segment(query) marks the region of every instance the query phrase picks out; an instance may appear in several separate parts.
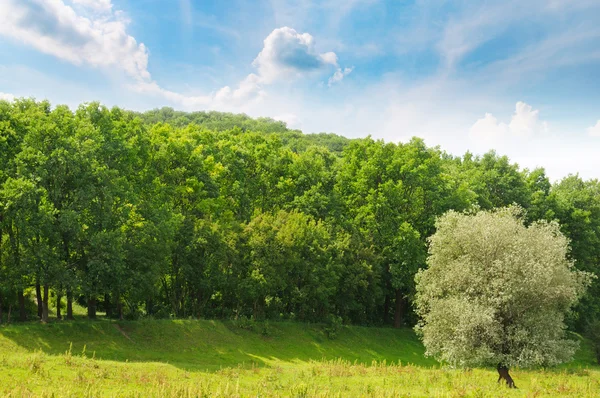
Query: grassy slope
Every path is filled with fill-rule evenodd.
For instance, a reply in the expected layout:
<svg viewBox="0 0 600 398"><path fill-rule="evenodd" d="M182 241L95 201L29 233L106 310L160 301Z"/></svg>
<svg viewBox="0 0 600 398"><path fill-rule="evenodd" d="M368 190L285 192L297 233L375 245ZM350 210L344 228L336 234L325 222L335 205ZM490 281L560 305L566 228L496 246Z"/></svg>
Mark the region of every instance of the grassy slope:
<svg viewBox="0 0 600 398"><path fill-rule="evenodd" d="M87 321L65 322L46 325L34 324L18 325L0 328L0 351L31 351L40 350L49 354L64 354L72 343L72 353L81 353L85 345L88 354L100 359L123 361L147 361L166 362L187 370L206 370L210 371L242 364L259 366L268 365L274 361L291 362L340 358L369 364L374 360L380 361L409 363L425 366L434 366L436 362L423 356L424 349L412 331L407 329L397 330L392 329L357 327L343 327L335 340L328 339L320 326L294 323L271 323L268 327L270 334L267 338L261 334L262 325L258 324L253 331L242 329L229 322L199 320L189 321L156 320L131 322Z"/></svg>
<svg viewBox="0 0 600 398"><path fill-rule="evenodd" d="M423 357L423 348L412 331L376 328L344 327L335 340L328 340L320 326L294 323L273 323L269 324L270 336L261 335L262 325L257 325L254 331L240 329L230 322L210 321L166 321L111 322L102 320L94 322L84 321L54 323L49 325L29 324L0 327L0 395L27 396L51 395L60 396L201 396L209 390L213 396L404 396L492 396L573 396L592 397L600 395L600 373L585 343L573 363L565 365L563 369L512 372L521 390L509 391L495 384L496 373L492 370L458 371L438 368L433 360ZM389 364L400 361L402 366Z"/></svg>

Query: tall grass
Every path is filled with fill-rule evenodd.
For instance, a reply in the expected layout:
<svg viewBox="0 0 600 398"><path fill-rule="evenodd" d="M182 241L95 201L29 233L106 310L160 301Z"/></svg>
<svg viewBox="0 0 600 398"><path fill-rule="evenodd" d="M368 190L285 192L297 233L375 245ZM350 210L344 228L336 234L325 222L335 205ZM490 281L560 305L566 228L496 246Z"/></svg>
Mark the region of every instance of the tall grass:
<svg viewBox="0 0 600 398"><path fill-rule="evenodd" d="M0 328L0 396L21 397L114 397L385 397L600 397L600 368L587 363L586 355L579 354L578 361L559 369L511 370L519 389L514 391L496 383L497 375L493 369L454 370L441 367L423 356L422 349L411 330L342 327L335 341L327 338L322 326L297 324L271 324L272 334L265 336L259 331L244 330L226 322L198 321L147 321L118 323L118 329L113 322L90 322L64 323L47 326L30 324Z"/></svg>

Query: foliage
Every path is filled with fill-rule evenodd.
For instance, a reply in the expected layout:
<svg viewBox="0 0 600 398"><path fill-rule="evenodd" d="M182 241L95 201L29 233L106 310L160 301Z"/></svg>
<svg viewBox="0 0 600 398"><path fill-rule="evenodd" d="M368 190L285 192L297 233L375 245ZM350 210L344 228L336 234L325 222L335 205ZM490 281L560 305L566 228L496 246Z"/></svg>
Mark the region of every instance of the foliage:
<svg viewBox="0 0 600 398"><path fill-rule="evenodd" d="M426 266L427 239L435 232L435 218L450 209L461 211L476 204L485 210L516 203L526 209L525 223L557 220L572 246L569 257L578 269L597 274L600 260L600 192L598 180L584 181L573 175L552 185L542 169L524 170L493 151L482 156L454 157L415 138L407 142L391 143L369 138L349 139L332 134L304 134L275 120L214 112L181 112L166 108L140 113L89 103L75 109L19 98L13 102L0 101L0 320L6 321L11 310L11 321L76 316L72 308L78 299L93 319L98 312L110 318L217 318L294 319L322 323L339 316L345 324L411 326L414 322L415 273ZM580 331L600 314L600 282L595 280L567 320L569 327ZM30 302L32 295L38 306L38 314Z"/></svg>
<svg viewBox="0 0 600 398"><path fill-rule="evenodd" d="M587 337L590 339L595 356L598 364L600 364L600 321L596 320L588 325L586 333Z"/></svg>
<svg viewBox="0 0 600 398"><path fill-rule="evenodd" d="M540 221L526 227L520 217L518 208L513 207L468 214L451 211L438 219L436 232L430 239L428 268L417 274L417 311L422 318L418 327L429 355L455 366L503 365L508 367L547 366L571 360L577 344L565 335L564 316L582 294L590 279L590 274L575 269L572 262L567 259L568 240L560 231L557 223Z"/></svg>
<svg viewBox="0 0 600 398"><path fill-rule="evenodd" d="M244 330L253 331L255 330L256 324L255 320L251 317L241 316L240 318L233 321L233 324L237 327Z"/></svg>
<svg viewBox="0 0 600 398"><path fill-rule="evenodd" d="M338 316L330 315L327 320L324 330L326 334L329 339L334 340L338 337L338 334L342 326L342 318Z"/></svg>

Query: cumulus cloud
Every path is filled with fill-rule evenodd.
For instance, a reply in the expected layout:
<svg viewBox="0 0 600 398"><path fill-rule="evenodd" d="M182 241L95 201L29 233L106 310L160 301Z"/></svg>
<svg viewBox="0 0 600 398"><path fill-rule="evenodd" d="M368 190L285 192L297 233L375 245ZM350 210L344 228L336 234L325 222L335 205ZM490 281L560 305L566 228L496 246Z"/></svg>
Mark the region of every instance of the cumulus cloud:
<svg viewBox="0 0 600 398"><path fill-rule="evenodd" d="M330 87L336 83L337 83L343 80L345 76L349 75L353 70L353 67L347 67L343 69L342 68L338 68L334 74L329 78L328 82L328 86Z"/></svg>
<svg viewBox="0 0 600 398"><path fill-rule="evenodd" d="M315 40L309 33L299 33L295 30L289 27L283 27L273 30L265 39L263 48L254 61L253 64L257 69L262 82L268 84L280 79L317 70L329 65L337 66L337 56L334 52L318 53L315 48Z"/></svg>
<svg viewBox="0 0 600 398"><path fill-rule="evenodd" d="M308 33L300 33L289 27L281 27L273 30L264 40L262 49L252 64L257 70L257 74L251 73L241 82L238 89L234 90L226 86L217 93L218 98L227 95L233 100L238 100L255 96L261 97L265 96L264 86L272 84L278 81L297 78L315 72L321 71L329 67L337 67L336 71L327 84L331 85L340 81L354 69L348 68L343 69L338 67L338 56L333 52L320 53L316 50L315 39Z"/></svg>
<svg viewBox="0 0 600 398"><path fill-rule="evenodd" d="M261 78L257 75L252 73L240 82L237 89L233 90L228 86L225 86L216 93L215 98L218 101L236 101L240 102L250 100L257 97L262 97L266 95L261 85Z"/></svg>
<svg viewBox="0 0 600 398"><path fill-rule="evenodd" d="M0 92L0 100L11 101L13 101L15 97L14 95L7 93Z"/></svg>
<svg viewBox="0 0 600 398"><path fill-rule="evenodd" d="M217 91L213 96L213 100L218 106L229 105L238 105L252 101L259 101L266 96L265 86L273 84L279 81L297 78L313 72L319 71L331 66L338 67L337 55L333 52L320 53L316 51L314 38L309 33L299 33L290 27L283 27L274 30L265 38L263 48L255 59L252 64L258 72L248 74L238 85L236 89L226 86ZM351 72L352 68L339 69L329 80L330 85L340 81Z"/></svg>
<svg viewBox="0 0 600 398"><path fill-rule="evenodd" d="M539 110L533 110L532 106L520 101L516 103L515 112L512 116L510 123L499 122L497 118L490 113L486 113L484 117L476 121L470 129L471 136L475 138L487 140L496 140L496 139L510 136L527 137L540 133L549 131L547 122L539 120Z"/></svg>
<svg viewBox="0 0 600 398"><path fill-rule="evenodd" d="M597 125L592 126L587 129L589 135L595 137L600 137L600 120L598 120L596 124Z"/></svg>
<svg viewBox="0 0 600 398"><path fill-rule="evenodd" d="M127 33L127 26L129 22L121 12L111 12L112 3L107 0L78 0L73 2L107 12L110 14L87 18L78 14L62 0L4 0L0 5L0 34L11 37L16 40L27 44L42 52L49 54L77 65L87 64L96 67L118 67L135 79L149 79L150 75L147 69L148 53L143 43L139 43Z"/></svg>
<svg viewBox="0 0 600 398"><path fill-rule="evenodd" d="M514 114L508 127L511 133L522 136L529 136L538 132L546 132L548 128L547 122L539 120L539 110L533 110L532 106L520 101L516 105L516 109Z"/></svg>
<svg viewBox="0 0 600 398"><path fill-rule="evenodd" d="M482 138L489 140L494 140L505 135L508 130L508 126L504 123L499 122L497 118L490 113L486 113L484 117L480 119L478 119L470 129L470 134L477 137Z"/></svg>

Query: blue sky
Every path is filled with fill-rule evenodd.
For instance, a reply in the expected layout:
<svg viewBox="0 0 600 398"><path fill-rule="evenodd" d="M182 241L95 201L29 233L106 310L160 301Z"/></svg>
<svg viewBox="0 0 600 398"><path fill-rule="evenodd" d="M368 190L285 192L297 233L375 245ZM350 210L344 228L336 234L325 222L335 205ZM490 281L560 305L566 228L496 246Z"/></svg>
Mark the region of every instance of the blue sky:
<svg viewBox="0 0 600 398"><path fill-rule="evenodd" d="M456 155L469 151L479 154L493 148L526 168L545 167L552 180L577 172L583 177L600 179L600 0L491 1L277 0L240 1L184 0L4 0L0 1L0 98L30 96L76 107L79 103L96 100L136 110L167 106L189 111L210 109L277 118L306 132L333 132L350 137L371 136L397 142L417 136Z"/></svg>

